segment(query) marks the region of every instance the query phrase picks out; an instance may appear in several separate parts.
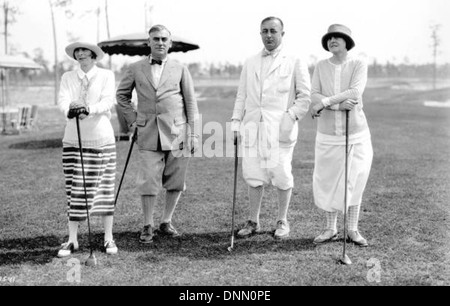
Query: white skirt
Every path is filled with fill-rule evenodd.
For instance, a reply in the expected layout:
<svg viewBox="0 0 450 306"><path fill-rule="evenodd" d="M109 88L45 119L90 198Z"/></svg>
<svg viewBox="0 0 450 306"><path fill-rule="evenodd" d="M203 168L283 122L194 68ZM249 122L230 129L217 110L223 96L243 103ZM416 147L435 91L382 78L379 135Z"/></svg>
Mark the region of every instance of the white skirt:
<svg viewBox="0 0 450 306"><path fill-rule="evenodd" d="M313 189L315 205L321 209L330 212L339 211L344 212L345 172L345 137L343 145L339 140L338 144L331 144L318 135L315 148L315 166L313 176ZM369 137L359 137L359 142L354 139L349 143L348 166L347 206L353 206L361 205L363 193L366 186L370 171L373 157L373 150L369 133ZM366 132L364 136L368 136Z"/></svg>

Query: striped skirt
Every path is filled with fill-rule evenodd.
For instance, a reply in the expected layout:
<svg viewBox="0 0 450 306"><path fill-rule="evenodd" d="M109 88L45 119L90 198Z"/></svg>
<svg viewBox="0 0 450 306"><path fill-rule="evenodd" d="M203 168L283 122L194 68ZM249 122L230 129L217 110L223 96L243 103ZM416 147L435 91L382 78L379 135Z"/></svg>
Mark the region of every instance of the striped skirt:
<svg viewBox="0 0 450 306"><path fill-rule="evenodd" d="M84 169L86 186L87 199L90 216L112 216L114 213L114 198L116 163L116 149L115 144L110 144L97 149L87 148L83 148ZM68 213L68 217L70 221L83 221L87 219L86 200L83 179L80 153L79 148L68 146L64 146L63 151L63 167L65 179Z"/></svg>

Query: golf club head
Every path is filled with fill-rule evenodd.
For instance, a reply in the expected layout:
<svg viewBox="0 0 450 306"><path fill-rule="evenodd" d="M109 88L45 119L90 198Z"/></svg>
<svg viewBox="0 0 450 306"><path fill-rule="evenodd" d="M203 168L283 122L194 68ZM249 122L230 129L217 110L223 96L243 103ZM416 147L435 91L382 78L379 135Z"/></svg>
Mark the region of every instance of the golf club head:
<svg viewBox="0 0 450 306"><path fill-rule="evenodd" d="M232 235L231 240L231 244L229 248L228 246L228 251L231 252L233 250L234 246L234 235Z"/></svg>
<svg viewBox="0 0 450 306"><path fill-rule="evenodd" d="M352 263L350 259L347 255L344 255L343 257L339 259L339 263L345 265L351 265Z"/></svg>
<svg viewBox="0 0 450 306"><path fill-rule="evenodd" d="M97 260L95 256L95 255L92 254L87 260L85 264L89 267L93 267L97 265Z"/></svg>

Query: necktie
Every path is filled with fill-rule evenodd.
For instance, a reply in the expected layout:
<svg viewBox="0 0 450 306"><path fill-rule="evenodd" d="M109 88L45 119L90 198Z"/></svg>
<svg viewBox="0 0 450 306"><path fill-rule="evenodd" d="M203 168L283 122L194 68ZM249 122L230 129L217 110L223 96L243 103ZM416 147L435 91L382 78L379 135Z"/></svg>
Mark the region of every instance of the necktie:
<svg viewBox="0 0 450 306"><path fill-rule="evenodd" d="M158 65L162 65L162 60L158 60L152 59L151 61L151 65L158 64Z"/></svg>
<svg viewBox="0 0 450 306"><path fill-rule="evenodd" d="M81 85L81 87L80 100L83 101L84 104L87 104L87 98L89 86L89 81L86 75L82 80Z"/></svg>

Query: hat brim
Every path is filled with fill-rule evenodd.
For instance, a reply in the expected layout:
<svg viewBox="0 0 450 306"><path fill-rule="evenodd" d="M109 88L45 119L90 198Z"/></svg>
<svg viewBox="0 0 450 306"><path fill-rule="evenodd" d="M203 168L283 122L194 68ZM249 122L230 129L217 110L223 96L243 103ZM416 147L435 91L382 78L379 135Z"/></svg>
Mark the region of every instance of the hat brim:
<svg viewBox="0 0 450 306"><path fill-rule="evenodd" d="M75 58L74 57L74 51L79 48L83 48L91 50L92 52L96 54L96 60L98 61L102 60L105 54L102 50L101 48L94 44L87 43L81 42L76 42L69 45L65 48L66 54L71 58L75 60L77 59Z"/></svg>
<svg viewBox="0 0 450 306"><path fill-rule="evenodd" d="M327 51L329 51L328 45L328 41L330 37L334 36L336 37L340 37L344 39L346 43L346 48L349 52L355 45L355 43L353 39L349 36L343 33L339 32L332 32L325 34L322 38L322 44L323 48Z"/></svg>

